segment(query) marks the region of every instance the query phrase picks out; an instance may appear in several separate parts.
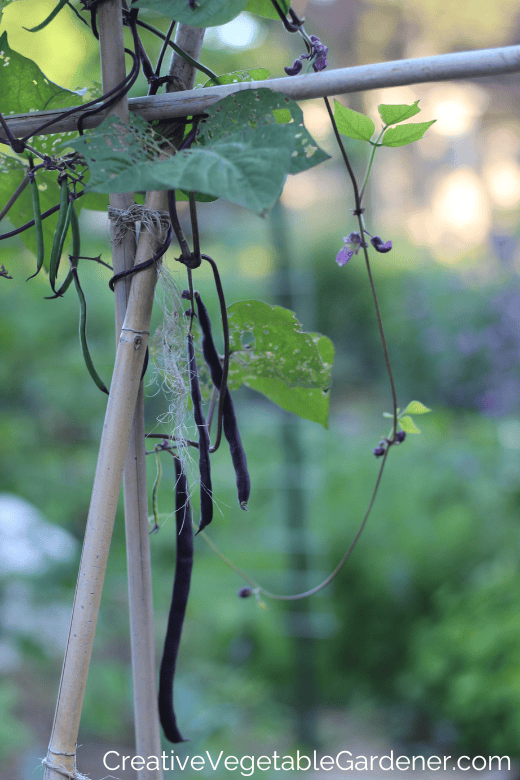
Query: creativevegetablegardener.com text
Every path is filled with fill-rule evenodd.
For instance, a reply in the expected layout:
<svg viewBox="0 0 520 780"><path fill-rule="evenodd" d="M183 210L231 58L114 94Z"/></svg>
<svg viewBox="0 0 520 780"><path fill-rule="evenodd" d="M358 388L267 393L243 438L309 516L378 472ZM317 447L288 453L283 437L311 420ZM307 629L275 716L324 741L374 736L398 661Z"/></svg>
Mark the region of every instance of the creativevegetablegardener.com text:
<svg viewBox="0 0 520 780"><path fill-rule="evenodd" d="M125 756L114 750L106 753L103 758L104 767L110 771L115 771L128 769L139 770L145 769L152 770L162 769L163 771L184 770L200 771L207 769L215 771L220 768L229 771L239 771L242 776L249 777L256 771L309 771L329 771L335 769L347 772L352 771L402 771L413 770L446 771L451 767L464 771L504 770L511 771L511 759L507 756L462 756L453 759L449 756L417 756L395 755L393 749L382 755L354 755L351 751L343 750L334 755L318 756L317 751L309 755L297 751L295 756L287 755L282 756L275 752L270 755L255 756L251 755L244 756L224 755L224 751L214 755L206 750L204 755L178 756L173 749L168 755L164 750L160 756Z"/></svg>

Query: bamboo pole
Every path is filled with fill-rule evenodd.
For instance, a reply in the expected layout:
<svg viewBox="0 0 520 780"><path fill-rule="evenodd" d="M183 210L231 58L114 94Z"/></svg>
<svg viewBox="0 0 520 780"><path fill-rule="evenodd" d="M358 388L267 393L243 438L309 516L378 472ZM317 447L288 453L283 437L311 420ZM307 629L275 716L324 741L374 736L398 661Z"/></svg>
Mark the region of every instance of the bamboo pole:
<svg viewBox="0 0 520 780"><path fill-rule="evenodd" d="M141 756L159 756L161 748L158 710L152 586L147 496L143 386L141 381L139 389L123 474L124 507L129 603L129 611L135 741L135 754ZM123 80L126 74L122 14L122 0L112 0L101 4L97 10L103 83L103 91L107 92ZM135 233L129 229L121 240L112 246L113 269L116 274L133 266L136 250ZM131 284L131 276L115 285L115 315L116 341L121 331ZM124 211L134 204L134 193L110 194L110 206ZM162 769L145 766L137 771L138 780L162 780ZM124 122L128 121L128 101L126 95L124 100L117 103L114 111Z"/></svg>
<svg viewBox="0 0 520 780"><path fill-rule="evenodd" d="M333 95L338 95L396 86L410 85L422 83L476 78L520 72L520 45L500 48L451 53L427 57L371 64L302 75L212 87L173 94L129 99L129 109L150 121L157 119L166 119L204 112L216 101L241 90L268 88L286 95L297 101ZM24 136L44 121L60 114L62 110L56 109L35 114L23 114L4 117L15 136ZM44 131L44 134L75 130L79 113L74 117L66 118ZM100 124L105 116L102 112L85 120L85 128L91 128Z"/></svg>

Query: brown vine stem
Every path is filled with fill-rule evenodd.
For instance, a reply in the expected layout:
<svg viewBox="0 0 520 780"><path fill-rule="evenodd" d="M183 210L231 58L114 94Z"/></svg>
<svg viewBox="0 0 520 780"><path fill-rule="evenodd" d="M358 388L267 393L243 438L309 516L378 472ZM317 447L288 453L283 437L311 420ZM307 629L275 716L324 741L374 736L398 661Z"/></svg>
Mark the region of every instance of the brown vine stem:
<svg viewBox="0 0 520 780"><path fill-rule="evenodd" d="M260 594L270 599L284 601L291 601L303 599L311 596L317 593L327 586L336 576L342 568L352 553L365 527L375 501L382 476L389 449L386 449L382 459L379 471L368 507L354 539L336 567L326 579L316 586L304 592L291 595L276 594L264 588L231 561L223 555L217 547L207 535L205 531L200 531L199 534L223 562L253 587L255 593Z"/></svg>
<svg viewBox="0 0 520 780"><path fill-rule="evenodd" d="M355 208L354 213L357 217L366 266L374 304L380 337L383 349L384 356L391 389L393 408L393 430L392 439L397 431L397 397L389 355L376 291L371 269L366 243L362 216L363 212L362 203L356 178L349 160L336 124L328 97L323 97L334 132L340 150L353 186L355 202Z"/></svg>

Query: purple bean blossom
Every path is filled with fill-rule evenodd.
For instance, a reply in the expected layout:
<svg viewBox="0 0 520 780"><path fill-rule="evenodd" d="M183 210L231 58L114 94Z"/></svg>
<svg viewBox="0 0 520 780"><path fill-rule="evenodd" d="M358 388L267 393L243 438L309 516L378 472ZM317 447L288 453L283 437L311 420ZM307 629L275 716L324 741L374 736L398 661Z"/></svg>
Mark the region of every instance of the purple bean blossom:
<svg viewBox="0 0 520 780"><path fill-rule="evenodd" d="M328 47L324 45L316 35L311 35L310 39L312 46L311 51L302 55L294 61L292 66L283 68L288 76L293 76L299 74L302 69L304 59L312 61L313 71L318 72L323 71L327 66Z"/></svg>
<svg viewBox="0 0 520 780"><path fill-rule="evenodd" d="M384 253L389 252L392 248L392 244L391 239L385 243L379 236L373 236L371 239L371 245L375 248L377 252Z"/></svg>
<svg viewBox="0 0 520 780"><path fill-rule="evenodd" d="M348 236L343 238L344 245L337 255L336 260L337 264L341 267L347 263L351 259L353 255L357 255L361 246L361 237L360 233L352 232Z"/></svg>

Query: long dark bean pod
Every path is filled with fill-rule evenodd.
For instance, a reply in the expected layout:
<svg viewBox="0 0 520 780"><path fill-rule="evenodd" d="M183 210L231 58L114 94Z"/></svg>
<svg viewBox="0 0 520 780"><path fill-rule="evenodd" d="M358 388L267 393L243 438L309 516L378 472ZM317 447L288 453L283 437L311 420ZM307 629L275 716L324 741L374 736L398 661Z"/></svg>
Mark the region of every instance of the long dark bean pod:
<svg viewBox="0 0 520 780"><path fill-rule="evenodd" d="M230 448L230 452L236 476L238 499L241 508L246 511L250 493L250 480L246 457L240 436L232 399L228 389L226 387L223 409L223 429ZM204 357L209 369L214 386L220 391L222 382L223 370L213 339L210 320L207 310L198 292L195 295L198 319L202 334L202 347Z"/></svg>
<svg viewBox="0 0 520 780"><path fill-rule="evenodd" d="M195 422L199 433L199 462L201 514L198 531L202 530L212 521L213 513L213 507L210 462L210 439L202 407L202 399L199 384L192 336L190 332L187 337L188 351L188 367Z"/></svg>
<svg viewBox="0 0 520 780"><path fill-rule="evenodd" d="M189 501L187 479L178 457L174 455L176 478L176 531L177 535L175 572L173 592L159 677L159 717L165 736L172 744L185 741L178 729L173 704L173 686L177 657L189 593L193 559L193 535L191 509Z"/></svg>

